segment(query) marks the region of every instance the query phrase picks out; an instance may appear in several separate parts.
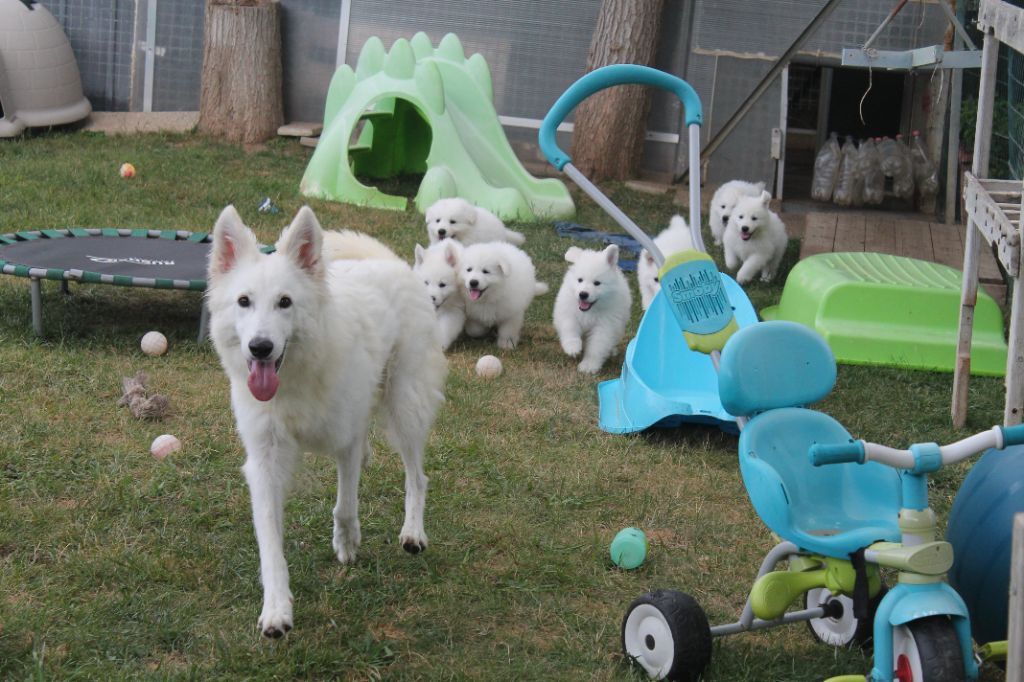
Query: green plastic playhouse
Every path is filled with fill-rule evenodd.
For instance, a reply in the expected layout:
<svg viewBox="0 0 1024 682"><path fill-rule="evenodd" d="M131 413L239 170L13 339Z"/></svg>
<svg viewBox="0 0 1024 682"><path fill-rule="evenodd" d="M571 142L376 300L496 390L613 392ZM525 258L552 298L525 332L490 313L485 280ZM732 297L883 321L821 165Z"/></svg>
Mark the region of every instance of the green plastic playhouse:
<svg viewBox="0 0 1024 682"><path fill-rule="evenodd" d="M766 320L781 319L799 322L815 329L826 338L838 362L848 364L883 365L950 372L955 367L962 272L944 265L910 258L877 253L827 253L808 257L794 266L787 279L779 305L761 310L761 317ZM992 297L979 288L972 339L971 370L973 374L999 376L1005 375L1007 352L1000 309Z"/></svg>
<svg viewBox="0 0 1024 682"><path fill-rule="evenodd" d="M379 37L372 37L364 44L355 69L343 64L332 77L326 101L323 132L299 188L307 196L388 209L405 210L406 198L386 194L377 188L362 184L355 178L385 179L404 174L424 174L414 202L421 213L437 199L458 196L489 210L505 220L548 220L574 217L575 208L567 189L559 179L535 179L525 170L510 147L494 108L490 69L480 53L466 59L461 41L453 34L446 34L435 50L426 34L419 32L411 40L397 39L388 53Z"/></svg>

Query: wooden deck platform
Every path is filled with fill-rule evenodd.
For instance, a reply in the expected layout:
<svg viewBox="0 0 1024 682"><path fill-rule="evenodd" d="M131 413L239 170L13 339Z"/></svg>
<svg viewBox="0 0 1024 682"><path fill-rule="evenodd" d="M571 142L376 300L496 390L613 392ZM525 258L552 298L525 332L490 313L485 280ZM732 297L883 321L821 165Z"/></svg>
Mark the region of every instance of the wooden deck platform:
<svg viewBox="0 0 1024 682"><path fill-rule="evenodd" d="M800 260L818 253L867 251L903 256L944 264L959 270L963 269L965 226L930 222L887 216L883 213L854 212L832 213L811 213L802 214L782 214L791 237L802 237ZM980 283L1001 305L1005 302L1006 287L995 258L989 249L983 248L979 269Z"/></svg>

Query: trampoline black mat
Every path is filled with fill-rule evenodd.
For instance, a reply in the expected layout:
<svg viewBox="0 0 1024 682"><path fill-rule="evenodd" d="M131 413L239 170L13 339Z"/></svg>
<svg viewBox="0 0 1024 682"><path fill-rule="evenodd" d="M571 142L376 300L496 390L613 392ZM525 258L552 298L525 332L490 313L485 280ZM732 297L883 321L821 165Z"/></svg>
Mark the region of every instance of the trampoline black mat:
<svg viewBox="0 0 1024 682"><path fill-rule="evenodd" d="M203 290L206 285L206 268L210 245L207 233L136 230L106 229L49 230L0 235L0 268L4 273L26 277L97 282L130 286Z"/></svg>

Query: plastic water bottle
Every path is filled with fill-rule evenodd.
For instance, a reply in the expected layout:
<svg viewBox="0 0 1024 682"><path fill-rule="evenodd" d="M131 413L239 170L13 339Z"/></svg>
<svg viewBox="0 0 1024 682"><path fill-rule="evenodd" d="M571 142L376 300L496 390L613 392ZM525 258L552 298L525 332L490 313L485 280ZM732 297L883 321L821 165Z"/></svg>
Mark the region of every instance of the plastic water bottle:
<svg viewBox="0 0 1024 682"><path fill-rule="evenodd" d="M836 182L841 156L841 150L836 133L832 133L829 138L819 151L816 156L812 181L812 198L819 201L831 201Z"/></svg>
<svg viewBox="0 0 1024 682"><path fill-rule="evenodd" d="M879 205L884 201L885 187L885 177L881 169L878 149L876 140L869 138L860 145L860 169L863 182L863 199L865 204L872 205Z"/></svg>
<svg viewBox="0 0 1024 682"><path fill-rule="evenodd" d="M903 135L896 135L896 151L893 156L899 159L899 168L893 175L893 194L902 199L913 200L913 162L910 157L910 149L903 140Z"/></svg>
<svg viewBox="0 0 1024 682"><path fill-rule="evenodd" d="M938 176L936 167L929 158L922 142L919 131L913 131L910 149L914 179L916 184L920 206L924 207L933 202L938 191Z"/></svg>
<svg viewBox="0 0 1024 682"><path fill-rule="evenodd" d="M858 180L860 180L858 171L859 161L859 152L851 136L847 137L841 148L841 157L836 184L833 196L834 203L841 206L855 206L861 202L861 193Z"/></svg>

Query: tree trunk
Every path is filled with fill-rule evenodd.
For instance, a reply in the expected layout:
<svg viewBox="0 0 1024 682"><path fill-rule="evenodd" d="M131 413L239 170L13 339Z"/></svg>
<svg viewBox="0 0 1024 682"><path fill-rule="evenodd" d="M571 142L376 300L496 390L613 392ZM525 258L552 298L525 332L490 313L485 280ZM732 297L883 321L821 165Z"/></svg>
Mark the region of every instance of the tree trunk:
<svg viewBox="0 0 1024 682"><path fill-rule="evenodd" d="M579 106L576 111L571 155L573 164L592 180L621 180L637 175L642 154L646 122L650 106L649 94L643 86L619 86L596 94ZM588 55L588 71L610 64L621 63L651 65L655 55L664 0L603 0Z"/></svg>
<svg viewBox="0 0 1024 682"><path fill-rule="evenodd" d="M275 136L283 121L281 43L279 5L277 0L208 0L205 15L205 31L199 123L200 131L247 144L261 142Z"/></svg>

